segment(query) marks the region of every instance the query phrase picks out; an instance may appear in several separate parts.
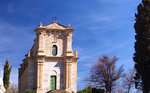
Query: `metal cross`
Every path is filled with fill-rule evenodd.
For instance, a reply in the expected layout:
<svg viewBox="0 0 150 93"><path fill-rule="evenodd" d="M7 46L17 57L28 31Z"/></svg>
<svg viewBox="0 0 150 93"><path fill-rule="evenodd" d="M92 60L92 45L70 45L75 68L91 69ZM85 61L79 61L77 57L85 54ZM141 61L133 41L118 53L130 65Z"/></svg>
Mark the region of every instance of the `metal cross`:
<svg viewBox="0 0 150 93"><path fill-rule="evenodd" d="M58 18L55 16L51 18L55 19L54 20L55 22Z"/></svg>

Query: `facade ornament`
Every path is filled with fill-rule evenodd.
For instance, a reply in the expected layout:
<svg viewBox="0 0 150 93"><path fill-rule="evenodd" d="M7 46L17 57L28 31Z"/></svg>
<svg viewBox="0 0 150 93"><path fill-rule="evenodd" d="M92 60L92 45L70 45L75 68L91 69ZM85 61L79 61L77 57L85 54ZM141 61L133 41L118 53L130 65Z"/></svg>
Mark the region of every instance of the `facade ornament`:
<svg viewBox="0 0 150 93"><path fill-rule="evenodd" d="M38 27L42 27L42 25L43 27L42 22L40 22L40 26Z"/></svg>
<svg viewBox="0 0 150 93"><path fill-rule="evenodd" d="M68 28L71 29L71 25L69 23Z"/></svg>
<svg viewBox="0 0 150 93"><path fill-rule="evenodd" d="M31 90L35 89L37 93L46 93L51 90L63 90L72 93L72 92L77 93L77 60L79 59L77 56L77 51L74 53L72 50L72 35L74 31L75 30L71 29L70 23L68 27L64 26L58 22L54 22L52 23L47 25L43 25L40 22L40 26L34 31L36 34L36 41L30 51L28 51L28 55L24 60L27 62L26 67L23 68L24 64L22 63L20 68L19 69L19 78L18 83L19 88L18 93L22 93L26 90ZM56 18L54 18L55 20L56 21ZM34 53L31 52L34 51ZM23 83L25 82L26 84Z"/></svg>

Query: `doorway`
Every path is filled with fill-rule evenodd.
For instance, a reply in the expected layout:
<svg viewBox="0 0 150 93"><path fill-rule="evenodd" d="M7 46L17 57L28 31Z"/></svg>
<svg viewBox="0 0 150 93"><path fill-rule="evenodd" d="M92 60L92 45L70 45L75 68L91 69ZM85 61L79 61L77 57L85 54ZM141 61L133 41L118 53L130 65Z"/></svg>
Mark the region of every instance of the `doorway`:
<svg viewBox="0 0 150 93"><path fill-rule="evenodd" d="M56 76L51 76L50 81L50 89L52 90L56 90Z"/></svg>

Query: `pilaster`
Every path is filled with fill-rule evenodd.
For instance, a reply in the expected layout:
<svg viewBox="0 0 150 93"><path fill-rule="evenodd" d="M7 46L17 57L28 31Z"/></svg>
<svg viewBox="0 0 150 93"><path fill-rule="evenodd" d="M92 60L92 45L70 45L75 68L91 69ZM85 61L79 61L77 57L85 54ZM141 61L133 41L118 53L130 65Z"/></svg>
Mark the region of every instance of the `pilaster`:
<svg viewBox="0 0 150 93"><path fill-rule="evenodd" d="M63 85L65 90L69 92L73 91L71 89L71 81L72 67L72 57L68 57L70 58L66 58L64 64L64 85Z"/></svg>
<svg viewBox="0 0 150 93"><path fill-rule="evenodd" d="M20 66L23 68L19 70L19 76L21 76L24 70L24 66L28 65L28 68L30 68L30 69L26 69L28 73L26 76L26 74L22 77L24 78L19 78L19 93L20 91L22 92L26 90L31 89L36 90L36 93L44 93L50 90L50 84L51 80L50 76L54 75L58 76L56 78L57 81L56 86L57 88L55 89L63 89L69 92L70 93L73 91L76 93L77 69L77 62L78 58L77 55L77 51L73 52L72 45L72 34L74 33L74 29L72 29L70 23L68 27L62 25L57 22L55 22L44 26L41 22L40 25L36 30L35 28L36 38L34 44L30 51L28 51L28 55L26 55L26 57L28 64L24 64L24 63ZM52 55L52 51L56 51L57 48L57 55ZM54 44L58 47L55 49L53 49L53 46ZM30 58L34 58L32 60L28 59ZM31 86L34 85L34 86L32 89ZM53 74L52 72L57 72ZM60 62L61 62L61 64L57 63ZM34 76L31 75L35 74L34 75ZM26 83L28 84L23 84Z"/></svg>
<svg viewBox="0 0 150 93"><path fill-rule="evenodd" d="M66 42L66 56L68 56L73 57L72 44L72 32L66 32L65 38Z"/></svg>
<svg viewBox="0 0 150 93"><path fill-rule="evenodd" d="M37 88L36 93L43 93L43 61L37 61Z"/></svg>
<svg viewBox="0 0 150 93"><path fill-rule="evenodd" d="M41 55L39 56L44 55L45 55L44 50L44 37L42 33L44 32L39 32L38 41L39 39L38 46L38 55Z"/></svg>

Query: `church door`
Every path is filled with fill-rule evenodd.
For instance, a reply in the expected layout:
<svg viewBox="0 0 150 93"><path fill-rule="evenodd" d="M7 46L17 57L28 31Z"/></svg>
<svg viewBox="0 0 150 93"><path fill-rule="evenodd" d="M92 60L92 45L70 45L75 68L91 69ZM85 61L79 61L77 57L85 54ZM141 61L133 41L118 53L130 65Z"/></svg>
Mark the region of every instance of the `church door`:
<svg viewBox="0 0 150 93"><path fill-rule="evenodd" d="M56 76L51 76L50 88L51 90L55 90L56 88Z"/></svg>

